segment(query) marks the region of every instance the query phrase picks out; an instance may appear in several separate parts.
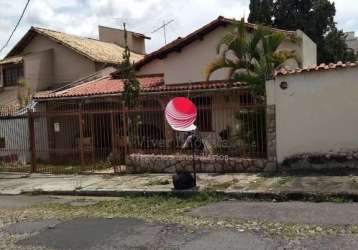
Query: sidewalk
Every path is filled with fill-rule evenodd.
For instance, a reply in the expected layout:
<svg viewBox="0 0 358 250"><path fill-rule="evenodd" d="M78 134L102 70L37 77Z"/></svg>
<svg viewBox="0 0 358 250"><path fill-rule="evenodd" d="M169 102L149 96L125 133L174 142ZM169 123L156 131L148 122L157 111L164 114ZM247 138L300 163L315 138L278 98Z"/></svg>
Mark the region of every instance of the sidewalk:
<svg viewBox="0 0 358 250"><path fill-rule="evenodd" d="M147 174L118 176L100 175L62 175L28 174L0 173L0 195L15 195L27 193L35 193L83 195L113 196L117 196L125 194L137 194L144 193L148 194L171 193L172 189L171 175L167 174ZM274 197L279 195L294 196L306 196L310 195L356 197L355 200L358 200L358 175L340 176L326 176L322 175L302 176L263 176L259 174L227 174L223 175L207 174L198 174L198 192L203 191L217 192L245 197L257 197L261 196Z"/></svg>

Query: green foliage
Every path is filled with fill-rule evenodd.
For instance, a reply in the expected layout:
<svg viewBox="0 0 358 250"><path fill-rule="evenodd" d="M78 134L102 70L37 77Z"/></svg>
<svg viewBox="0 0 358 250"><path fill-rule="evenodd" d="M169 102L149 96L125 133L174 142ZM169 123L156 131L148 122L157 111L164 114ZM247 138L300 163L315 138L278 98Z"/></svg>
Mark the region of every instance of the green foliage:
<svg viewBox="0 0 358 250"><path fill-rule="evenodd" d="M259 25L251 34L247 30L243 18L241 21L236 23L232 28L222 39L218 46L218 51L221 57L210 63L205 70L206 79L209 79L211 74L216 71L224 68L229 69L229 79L233 81L247 82L255 94L260 95L264 95L266 81L272 78L274 70L281 65L287 60L295 57L295 53L293 51L277 50L283 41L287 38L285 34L281 32L273 32L267 28Z"/></svg>
<svg viewBox="0 0 358 250"><path fill-rule="evenodd" d="M30 87L29 87L27 83L24 79L20 79L18 82L18 85L17 98L20 108L22 108L26 107L29 102L31 101L32 97L32 91Z"/></svg>
<svg viewBox="0 0 358 250"><path fill-rule="evenodd" d="M356 54L352 49L348 48L346 41L346 34L341 30L339 30L335 28L330 32L327 35L325 39L325 45L323 49L325 53L321 56L321 60L326 63L342 61L345 62L349 62L347 61L353 62L357 60L357 56Z"/></svg>
<svg viewBox="0 0 358 250"><path fill-rule="evenodd" d="M267 1L251 0L250 3L250 11L249 22L271 26L282 29L291 30L295 30L299 29L306 33L317 45L318 55L318 63L327 63L341 61L355 61L356 57L347 46L343 38L343 32L336 29L336 24L334 20L336 11L334 2L327 0L280 0L274 1L272 5L268 5Z"/></svg>
<svg viewBox="0 0 358 250"><path fill-rule="evenodd" d="M265 24L270 24L272 23L273 9L273 0L251 0L250 3L249 10L250 8L250 14L248 18L248 22L252 23Z"/></svg>
<svg viewBox="0 0 358 250"><path fill-rule="evenodd" d="M127 44L127 32L124 26L125 42L125 49L122 56L123 60L122 61L118 67L118 72L117 76L118 76L123 80L124 84L124 88L123 95L125 106L129 108L132 108L136 106L140 90L140 85L137 79L136 78L136 73L133 64L130 60L130 52L129 48Z"/></svg>
<svg viewBox="0 0 358 250"><path fill-rule="evenodd" d="M266 123L265 114L266 116L265 110L253 109L246 108L241 108L240 112L235 114L235 125L232 127L227 127L222 133L226 135L222 143L215 148L215 152L220 155L227 155L233 157L239 156L242 151L251 152L262 152L266 149L265 140L266 132L265 134Z"/></svg>

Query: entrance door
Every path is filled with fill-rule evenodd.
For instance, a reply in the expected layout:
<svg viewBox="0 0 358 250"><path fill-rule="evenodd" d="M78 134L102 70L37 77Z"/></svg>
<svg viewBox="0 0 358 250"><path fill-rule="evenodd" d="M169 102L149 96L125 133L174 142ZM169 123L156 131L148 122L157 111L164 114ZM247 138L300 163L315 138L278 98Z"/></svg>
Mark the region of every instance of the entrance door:
<svg viewBox="0 0 358 250"><path fill-rule="evenodd" d="M112 151L112 140L111 119L111 114L94 114L93 119L94 142L96 160L97 159L100 160L107 161Z"/></svg>

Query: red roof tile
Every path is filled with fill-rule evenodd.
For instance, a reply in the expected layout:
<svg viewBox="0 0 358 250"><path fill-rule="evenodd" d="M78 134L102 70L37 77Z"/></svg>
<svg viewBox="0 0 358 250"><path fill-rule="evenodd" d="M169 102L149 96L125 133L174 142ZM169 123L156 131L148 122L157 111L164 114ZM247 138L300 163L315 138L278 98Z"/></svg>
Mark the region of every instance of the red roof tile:
<svg viewBox="0 0 358 250"><path fill-rule="evenodd" d="M35 94L34 99L49 99L56 98L77 97L94 96L99 95L103 95L118 94L122 92L124 88L123 80L114 78L109 76L103 78L88 82L83 83L78 85L64 90L56 91L45 91ZM159 86L164 84L163 75L145 75L136 77L140 83L141 88L145 88Z"/></svg>
<svg viewBox="0 0 358 250"><path fill-rule="evenodd" d="M116 94L120 94L123 90L123 81L109 76L101 79L71 87L65 90L55 91L44 91L37 93L34 97L34 99L40 100L59 98L87 97L90 96L98 96ZM230 84L226 81L219 81L199 82L175 84L164 85L163 75L146 75L137 77L140 83L142 93L180 92L196 90L223 89L232 87L236 88L241 87L246 87L247 85L239 82L235 82Z"/></svg>
<svg viewBox="0 0 358 250"><path fill-rule="evenodd" d="M293 70L282 68L279 70L275 71L274 75L277 76L281 76L298 74L308 72L312 72L327 71L345 68L353 68L358 66L358 63L353 63L349 62L345 63L339 62L335 64L334 63L326 64L321 64L317 66L313 66L295 69Z"/></svg>
<svg viewBox="0 0 358 250"><path fill-rule="evenodd" d="M152 87L149 87L142 90L142 92L149 92L153 93L158 92L169 92L184 91L199 90L220 89L228 88L233 87L244 87L248 86L244 83L236 82L230 84L226 81L222 80L220 81L198 82L188 83L174 84L170 84Z"/></svg>

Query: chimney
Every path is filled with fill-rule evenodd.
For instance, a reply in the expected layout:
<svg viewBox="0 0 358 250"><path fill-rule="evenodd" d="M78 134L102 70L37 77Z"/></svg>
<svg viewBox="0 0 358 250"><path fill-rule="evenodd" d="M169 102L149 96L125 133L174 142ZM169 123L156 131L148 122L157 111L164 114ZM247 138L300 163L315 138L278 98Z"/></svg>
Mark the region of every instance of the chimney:
<svg viewBox="0 0 358 250"><path fill-rule="evenodd" d="M113 28L101 26L98 26L99 36L99 40L105 42L109 42L117 44L123 47L125 46L124 35L124 30ZM129 50L139 54L145 54L145 39L150 39L150 38L142 34L129 31L127 31L128 37L129 38L127 38Z"/></svg>

